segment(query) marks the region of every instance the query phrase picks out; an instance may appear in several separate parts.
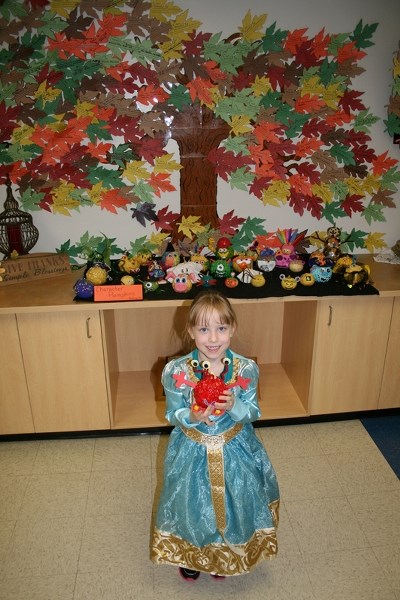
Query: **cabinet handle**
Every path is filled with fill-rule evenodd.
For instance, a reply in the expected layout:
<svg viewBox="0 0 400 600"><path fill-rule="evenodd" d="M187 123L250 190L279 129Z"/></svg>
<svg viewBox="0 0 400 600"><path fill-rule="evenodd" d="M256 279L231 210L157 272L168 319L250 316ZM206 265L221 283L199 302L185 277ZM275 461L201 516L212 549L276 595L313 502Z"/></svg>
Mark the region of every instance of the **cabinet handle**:
<svg viewBox="0 0 400 600"><path fill-rule="evenodd" d="M92 338L92 335L90 333L90 318L89 316L86 320L86 334L88 339Z"/></svg>
<svg viewBox="0 0 400 600"><path fill-rule="evenodd" d="M330 304L329 306L329 311L328 324L327 322L328 327L330 327L332 323L333 312L333 308Z"/></svg>

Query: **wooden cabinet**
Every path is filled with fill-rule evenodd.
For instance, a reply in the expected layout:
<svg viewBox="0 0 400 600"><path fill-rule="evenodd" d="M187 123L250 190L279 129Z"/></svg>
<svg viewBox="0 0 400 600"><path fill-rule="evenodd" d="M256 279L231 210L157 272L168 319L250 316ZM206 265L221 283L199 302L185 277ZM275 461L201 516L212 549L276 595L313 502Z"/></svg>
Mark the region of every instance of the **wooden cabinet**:
<svg viewBox="0 0 400 600"><path fill-rule="evenodd" d="M385 361L385 365L383 373L381 389L378 406L379 409L400 407L400 297L395 297L393 301L393 308L390 331Z"/></svg>
<svg viewBox="0 0 400 600"><path fill-rule="evenodd" d="M18 314L17 319L24 366L27 379L35 432L55 432L106 429L110 427L106 373L104 362L101 326L99 312L82 310L64 312L62 311Z"/></svg>
<svg viewBox="0 0 400 600"><path fill-rule="evenodd" d="M156 432L168 425L165 419L165 403L160 382L161 371L167 357L184 351L181 336L191 300L185 299L105 303L74 303L71 290L77 278L76 274L0 288L1 363L0 386L0 435L26 433L129 429ZM259 396L262 420L286 419L400 407L400 266L373 263L372 272L380 295L343 297L295 296L231 300L238 317L239 328L232 341L232 348L242 354L256 358L260 368Z"/></svg>
<svg viewBox="0 0 400 600"><path fill-rule="evenodd" d="M374 296L357 296L350 299L342 297L325 299L321 298L318 302L311 381L309 412L313 415L377 409L381 383L384 368L391 318L393 298Z"/></svg>
<svg viewBox="0 0 400 600"><path fill-rule="evenodd" d="M14 314L0 315L0 329L1 333L0 356L1 373L0 374L0 435L13 434L32 433L34 429L24 368L17 329L16 318Z"/></svg>

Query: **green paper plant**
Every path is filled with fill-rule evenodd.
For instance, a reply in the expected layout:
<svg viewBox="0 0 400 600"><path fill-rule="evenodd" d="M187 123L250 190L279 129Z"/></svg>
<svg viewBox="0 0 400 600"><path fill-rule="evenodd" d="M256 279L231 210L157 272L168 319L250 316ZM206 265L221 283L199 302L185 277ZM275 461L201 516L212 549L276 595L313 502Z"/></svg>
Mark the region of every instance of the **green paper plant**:
<svg viewBox="0 0 400 600"><path fill-rule="evenodd" d="M218 33L203 33L200 23L170 0L70 0L3 0L0 6L0 182L4 182L7 172L20 189L22 206L29 211L43 210L68 216L85 206L95 206L112 213L131 210L131 216L143 225L151 223L158 232L169 232L180 218L161 204L165 194L175 190L170 176L183 167L165 148L173 121L197 105L228 125L228 135L221 144L208 153L207 160L229 185L254 195L266 206L279 207L287 203L298 216L306 213L331 223L361 214L369 224L385 221L384 209L395 207L393 197L400 179L396 161L385 154L378 155L370 146L370 127L378 120L362 102L362 92L352 89L352 80L364 70L359 66L378 24L364 25L361 20L351 33L307 35L307 29L282 30L274 23L266 27L266 15L254 16L248 10L237 32L225 39ZM387 245L378 231L362 238L373 249Z"/></svg>

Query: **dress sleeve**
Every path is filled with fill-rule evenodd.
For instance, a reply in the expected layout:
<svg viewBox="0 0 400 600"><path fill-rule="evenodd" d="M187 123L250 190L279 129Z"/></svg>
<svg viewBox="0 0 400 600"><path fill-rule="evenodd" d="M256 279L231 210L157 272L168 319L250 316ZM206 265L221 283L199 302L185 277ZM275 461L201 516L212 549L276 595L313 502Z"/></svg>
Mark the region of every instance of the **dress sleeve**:
<svg viewBox="0 0 400 600"><path fill-rule="evenodd" d="M259 369L257 364L251 359L243 359L243 366L239 370L239 376L250 380L246 388L234 387L232 390L235 400L233 408L228 413L233 421L243 423L252 422L258 419L261 415L258 402L258 389Z"/></svg>
<svg viewBox="0 0 400 600"><path fill-rule="evenodd" d="M169 423L174 426L182 426L186 428L191 428L196 427L197 423L191 423L190 418L191 388L185 385L180 388L176 388L176 383L173 378L173 374L183 371L183 363L182 359L173 359L165 366L162 375L161 380L166 396L166 411L165 416Z"/></svg>

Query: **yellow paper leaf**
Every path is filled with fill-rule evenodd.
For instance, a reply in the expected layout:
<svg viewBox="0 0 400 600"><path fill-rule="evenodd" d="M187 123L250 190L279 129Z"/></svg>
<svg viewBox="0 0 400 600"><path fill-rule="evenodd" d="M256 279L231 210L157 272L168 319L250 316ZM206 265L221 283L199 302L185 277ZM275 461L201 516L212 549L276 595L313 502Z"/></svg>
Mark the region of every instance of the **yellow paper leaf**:
<svg viewBox="0 0 400 600"><path fill-rule="evenodd" d="M326 90L325 86L320 82L319 76L313 76L302 81L301 92L301 96L308 95L312 96L316 95L320 96L319 95L323 96L325 94Z"/></svg>
<svg viewBox="0 0 400 600"><path fill-rule="evenodd" d="M57 213L62 214L66 216L71 216L69 211L74 209L79 208L80 204L78 200L74 199L70 194L75 188L74 184L62 181L58 188L54 188L51 192L53 199L53 203L52 207L53 213Z"/></svg>
<svg viewBox="0 0 400 600"><path fill-rule="evenodd" d="M170 153L155 158L154 165L154 170L153 168L154 173L170 173L173 171L177 171L182 169L182 165L174 160L174 154Z"/></svg>
<svg viewBox="0 0 400 600"><path fill-rule="evenodd" d="M170 60L179 60L183 58L183 50L181 42L177 42L174 40L164 42L158 46L163 55L163 59L168 62Z"/></svg>
<svg viewBox="0 0 400 600"><path fill-rule="evenodd" d="M394 68L393 69L393 76L396 77L400 77L400 58L397 56L396 56L393 61Z"/></svg>
<svg viewBox="0 0 400 600"><path fill-rule="evenodd" d="M103 187L101 180L100 182L96 184L88 191L88 195L93 204L97 205L101 205L100 204L102 200L102 196L104 192L108 191L107 189Z"/></svg>
<svg viewBox="0 0 400 600"><path fill-rule="evenodd" d="M170 21L171 28L167 34L170 39L176 42L179 42L185 40L190 40L190 34L200 26L201 22L188 17L188 10L182 12L172 21Z"/></svg>
<svg viewBox="0 0 400 600"><path fill-rule="evenodd" d="M265 206L266 204L278 207L281 203L285 204L290 194L290 186L287 182L281 181L274 181L268 188L264 189L262 196L262 200Z"/></svg>
<svg viewBox="0 0 400 600"><path fill-rule="evenodd" d="M312 193L316 196L320 198L327 204L329 204L333 199L333 195L329 185L328 185L324 183L320 184L313 184L311 190L312 188Z"/></svg>
<svg viewBox="0 0 400 600"><path fill-rule="evenodd" d="M51 12L55 13L63 17L69 17L69 15L77 6L81 0L52 0L50 8Z"/></svg>
<svg viewBox="0 0 400 600"><path fill-rule="evenodd" d="M34 131L34 128L22 123L20 126L14 129L12 135L12 139L13 143L20 145L28 145L32 144L31 137Z"/></svg>
<svg viewBox="0 0 400 600"><path fill-rule="evenodd" d="M375 233L371 233L366 237L365 242L365 246L368 250L369 252L373 254L376 249L380 249L388 247L387 246L387 244L383 241L382 237L386 234L377 232Z"/></svg>
<svg viewBox="0 0 400 600"><path fill-rule="evenodd" d="M251 42L261 39L264 35L263 27L267 17L267 14L263 14L252 18L251 12L249 9L242 21L242 26L238 28L244 40Z"/></svg>
<svg viewBox="0 0 400 600"><path fill-rule="evenodd" d="M95 105L91 103L85 101L81 102L78 99L76 106L76 114L78 118L81 117L85 117L87 116L92 117L93 115L93 108L95 108ZM94 118L94 122L99 120L95 119Z"/></svg>
<svg viewBox="0 0 400 600"><path fill-rule="evenodd" d="M123 177L126 177L129 181L136 184L139 180L148 179L150 178L150 173L142 166L146 163L143 161L132 161L127 164L126 168L123 172Z"/></svg>
<svg viewBox="0 0 400 600"><path fill-rule="evenodd" d="M322 95L326 105L333 109L337 109L339 101L341 97L342 91L340 84L330 84L326 89Z"/></svg>
<svg viewBox="0 0 400 600"><path fill-rule="evenodd" d="M255 97L256 96L257 97L265 95L268 91L272 91L273 89L269 78L265 76L260 77L257 75L254 82L251 86L252 89Z"/></svg>
<svg viewBox="0 0 400 600"><path fill-rule="evenodd" d="M175 15L180 13L182 9L176 5L172 1L166 0L152 0L151 3L150 13L150 17L154 18L157 20L165 23L169 22L171 16Z"/></svg>
<svg viewBox="0 0 400 600"><path fill-rule="evenodd" d="M327 231L316 231L314 232L307 237L309 241L312 246L316 246L318 248L323 248L324 246L324 241L327 235Z"/></svg>
<svg viewBox="0 0 400 600"><path fill-rule="evenodd" d="M42 100L44 104L47 102L52 102L61 94L61 90L50 87L46 87L47 81L43 81L39 86L37 90L34 95L36 99L37 98Z"/></svg>
<svg viewBox="0 0 400 600"><path fill-rule="evenodd" d="M169 237L170 237L170 234L161 232L157 233L153 232L150 237L149 240L149 244L160 249L164 241Z"/></svg>
<svg viewBox="0 0 400 600"><path fill-rule="evenodd" d="M193 239L195 233L199 233L205 231L206 228L198 222L200 218L199 216L194 216L184 217L183 215L181 223L179 223L178 232L182 232L184 235L190 239Z"/></svg>
<svg viewBox="0 0 400 600"><path fill-rule="evenodd" d="M236 135L240 135L240 134L249 132L252 128L250 121L250 117L243 115L237 115L233 116L229 123L233 133Z"/></svg>

